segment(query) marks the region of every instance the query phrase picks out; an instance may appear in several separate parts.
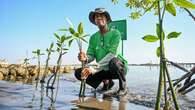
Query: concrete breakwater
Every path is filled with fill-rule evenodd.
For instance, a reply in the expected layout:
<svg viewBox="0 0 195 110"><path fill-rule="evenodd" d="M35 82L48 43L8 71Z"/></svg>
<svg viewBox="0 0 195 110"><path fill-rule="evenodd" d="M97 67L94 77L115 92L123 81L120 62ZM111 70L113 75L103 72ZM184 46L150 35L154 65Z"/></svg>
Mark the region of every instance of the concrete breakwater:
<svg viewBox="0 0 195 110"><path fill-rule="evenodd" d="M15 81L17 81L27 83L32 83L34 81L38 74L38 66L34 65L24 66L26 65L14 64L5 64L7 65L3 64L5 65L0 65L0 80ZM62 66L59 73L71 73L75 68L70 66ZM53 72L56 68L56 66L49 66L48 70L48 74L54 73ZM40 71L40 76L42 76L43 75L45 70L44 66L41 66Z"/></svg>

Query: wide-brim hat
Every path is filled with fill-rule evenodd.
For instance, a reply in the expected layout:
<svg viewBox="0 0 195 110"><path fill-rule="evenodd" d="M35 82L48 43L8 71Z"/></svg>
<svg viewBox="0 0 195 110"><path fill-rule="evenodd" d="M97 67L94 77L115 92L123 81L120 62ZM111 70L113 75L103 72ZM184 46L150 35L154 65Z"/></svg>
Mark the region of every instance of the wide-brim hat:
<svg viewBox="0 0 195 110"><path fill-rule="evenodd" d="M95 11L91 11L89 14L89 18L90 22L96 25L95 20L95 14L100 13L105 15L107 20L107 23L110 23L112 21L110 15L105 9L106 8L96 8Z"/></svg>

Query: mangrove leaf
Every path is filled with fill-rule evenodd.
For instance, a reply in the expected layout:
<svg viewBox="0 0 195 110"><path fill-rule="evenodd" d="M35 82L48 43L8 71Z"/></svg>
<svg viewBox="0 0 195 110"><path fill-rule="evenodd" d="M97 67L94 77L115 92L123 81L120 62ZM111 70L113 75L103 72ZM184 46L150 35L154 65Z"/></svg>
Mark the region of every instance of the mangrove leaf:
<svg viewBox="0 0 195 110"><path fill-rule="evenodd" d="M173 38L177 38L181 33L182 32L172 32L168 34L167 38L169 39Z"/></svg>
<svg viewBox="0 0 195 110"><path fill-rule="evenodd" d="M195 4L192 3L186 0L173 0L173 1L176 5L181 7L184 8L188 8L195 9Z"/></svg>
<svg viewBox="0 0 195 110"><path fill-rule="evenodd" d="M166 11L167 11L174 16L176 16L176 10L173 4L171 3L170 3L166 5Z"/></svg>
<svg viewBox="0 0 195 110"><path fill-rule="evenodd" d="M142 38L142 39L148 42L155 42L160 39L156 36L152 35L147 35Z"/></svg>

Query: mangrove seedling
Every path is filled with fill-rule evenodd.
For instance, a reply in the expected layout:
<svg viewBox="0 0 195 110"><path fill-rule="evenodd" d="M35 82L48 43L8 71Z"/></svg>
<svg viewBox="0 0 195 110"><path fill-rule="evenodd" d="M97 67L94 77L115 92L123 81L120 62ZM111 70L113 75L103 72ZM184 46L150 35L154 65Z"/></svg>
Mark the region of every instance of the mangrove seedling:
<svg viewBox="0 0 195 110"><path fill-rule="evenodd" d="M87 42L84 38L90 35L88 34L86 34L84 33L83 24L80 22L77 28L77 31L74 31L76 30L72 27L74 26L69 27L68 31L69 31L72 37L70 41L69 42L69 47L71 45L72 41L76 40L77 43L79 48L79 51L82 52L82 41L87 43ZM85 95L85 87L86 79L82 79L81 82L80 90L79 95L80 97L84 97ZM85 66L85 63L84 62L80 62L82 63L82 70Z"/></svg>
<svg viewBox="0 0 195 110"><path fill-rule="evenodd" d="M47 54L46 65L45 66L43 75L40 81L40 83L45 83L45 78L48 73L48 67L51 53L56 51L54 50L53 49L54 44L53 41L50 45L50 47L46 49Z"/></svg>
<svg viewBox="0 0 195 110"><path fill-rule="evenodd" d="M36 50L31 52L33 53L37 56L38 66L38 71L36 72L38 72L35 78L36 82L36 88L37 88L40 74L40 56L45 54L40 52L42 51L39 49Z"/></svg>
<svg viewBox="0 0 195 110"><path fill-rule="evenodd" d="M24 65L26 75L27 74L28 75L29 74L28 69L29 61L30 59L29 58L25 58L23 61L22 65Z"/></svg>
<svg viewBox="0 0 195 110"><path fill-rule="evenodd" d="M56 36L57 42L56 44L57 46L56 52L57 50L59 57L58 55L57 66L56 68L53 72L53 73L49 79L47 83L47 88L50 89L54 89L54 87L53 87L56 80L56 78L61 66L62 58L63 55L66 54L68 49L64 46L67 46L65 45L65 41L69 40L71 37L69 36L64 35L60 36L58 34L54 33L55 38ZM51 86L49 85L52 78L53 78L53 82L52 82ZM59 80L59 75L58 78Z"/></svg>
<svg viewBox="0 0 195 110"><path fill-rule="evenodd" d="M87 43L87 40L86 42L85 37L89 36L89 34L85 34L84 31L82 22L80 22L77 28L77 31L74 30L76 29L74 29L72 24L68 19L68 22L71 26L67 29L60 29L60 31L69 31L69 32L71 35L71 39L69 41L69 47L70 47L73 41L76 40L77 43L79 48L79 51L82 52L82 41ZM80 90L79 95L80 97L84 97L85 95L85 84L86 80L84 79L82 79L81 82ZM82 69L84 68L85 64L84 62L80 62L82 63Z"/></svg>

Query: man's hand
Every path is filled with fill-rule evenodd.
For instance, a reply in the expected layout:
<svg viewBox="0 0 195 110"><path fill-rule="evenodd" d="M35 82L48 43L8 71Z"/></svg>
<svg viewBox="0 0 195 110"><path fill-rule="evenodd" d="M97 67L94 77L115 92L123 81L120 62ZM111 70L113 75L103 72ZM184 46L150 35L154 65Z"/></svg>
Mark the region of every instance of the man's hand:
<svg viewBox="0 0 195 110"><path fill-rule="evenodd" d="M91 69L87 67L88 68L84 68L82 71L81 79L86 79L91 73L92 75L92 70Z"/></svg>
<svg viewBox="0 0 195 110"><path fill-rule="evenodd" d="M78 57L79 61L83 62L87 61L87 56L85 52L81 51L78 55Z"/></svg>

